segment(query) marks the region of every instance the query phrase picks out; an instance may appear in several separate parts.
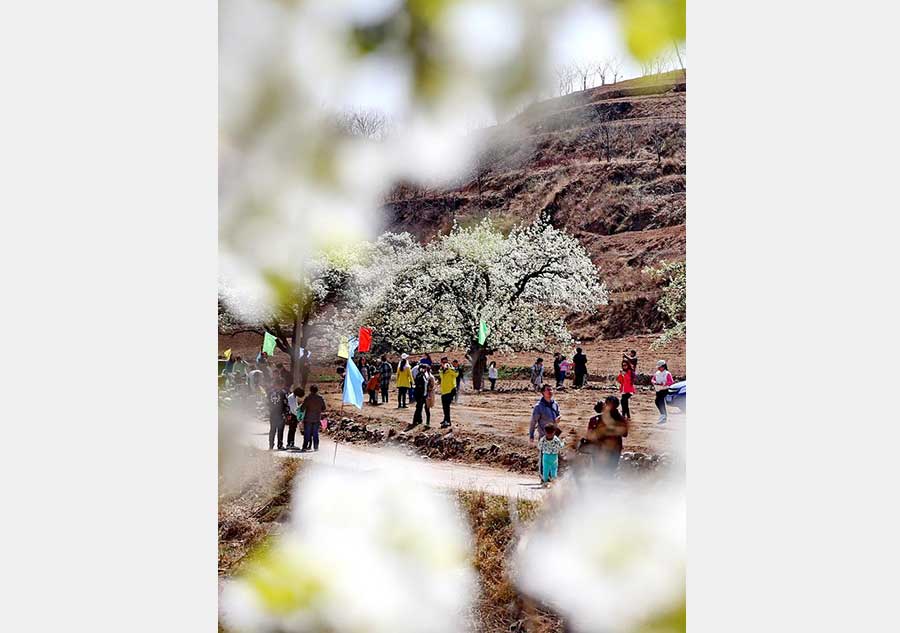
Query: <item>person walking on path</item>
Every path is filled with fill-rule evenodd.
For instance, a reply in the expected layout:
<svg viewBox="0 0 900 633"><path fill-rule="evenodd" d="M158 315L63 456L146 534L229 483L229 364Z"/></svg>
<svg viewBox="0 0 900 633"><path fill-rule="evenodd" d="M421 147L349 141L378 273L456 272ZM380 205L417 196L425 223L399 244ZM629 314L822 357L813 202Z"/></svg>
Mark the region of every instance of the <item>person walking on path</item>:
<svg viewBox="0 0 900 633"><path fill-rule="evenodd" d="M456 379L456 383L453 395L453 401L458 402L459 394L461 390L461 385L464 371L462 366L456 358L453 362L453 367L457 373Z"/></svg>
<svg viewBox="0 0 900 633"><path fill-rule="evenodd" d="M269 409L269 421L270 425L269 434L269 450L273 450L275 446L275 439L277 433L277 450L284 450L283 441L285 418L289 411L287 401L287 395L282 385L283 383L280 378L276 378L272 386L267 393L267 398Z"/></svg>
<svg viewBox="0 0 900 633"><path fill-rule="evenodd" d="M568 360L566 356L562 356L560 363L560 383L558 387L565 387L565 380L569 371L569 368L571 364Z"/></svg>
<svg viewBox="0 0 900 633"><path fill-rule="evenodd" d="M437 382L432 372L432 365L425 365L422 371L424 375L425 385L425 407L424 407L426 419L424 428L430 428L431 410L434 406L435 393L437 385Z"/></svg>
<svg viewBox="0 0 900 633"><path fill-rule="evenodd" d="M529 440L532 445L535 443L535 433L537 430L538 439L543 438L546 434L546 426L555 424L560 419L560 412L559 407L553 398L553 388L548 384L544 384L542 388L542 397L533 408L529 430ZM539 457L539 469L543 482L543 468Z"/></svg>
<svg viewBox="0 0 900 633"><path fill-rule="evenodd" d="M379 367L381 395L381 402L386 403L389 401L388 394L391 376L393 372L391 364L387 360L386 355L382 355Z"/></svg>
<svg viewBox="0 0 900 633"><path fill-rule="evenodd" d="M618 467L623 445L623 438L627 437L629 428L628 420L618 412L619 399L614 396L609 396L604 401L596 403L594 409L597 414L589 420L586 436L582 441L591 457L594 468L602 474L609 475L613 474Z"/></svg>
<svg viewBox="0 0 900 633"><path fill-rule="evenodd" d="M319 395L317 385L310 386L310 395L305 398L301 406L303 413L304 436L303 451L318 451L319 443L319 431L321 423L326 408L326 404L323 398Z"/></svg>
<svg viewBox="0 0 900 633"><path fill-rule="evenodd" d="M579 388L583 387L587 373L587 357L583 352L581 347L576 348L576 353L573 357L574 367L574 387Z"/></svg>
<svg viewBox="0 0 900 633"><path fill-rule="evenodd" d="M443 412L443 420L441 424L441 428L446 428L451 426L451 407L456 391L458 372L448 361L447 357L441 358L440 381L441 397Z"/></svg>
<svg viewBox="0 0 900 633"><path fill-rule="evenodd" d="M660 414L658 424L665 424L667 421L667 411L665 398L668 393L668 387L674 383L672 375L668 370L666 361L660 359L657 363L657 370L651 380L655 390L656 390L655 403Z"/></svg>
<svg viewBox="0 0 900 633"><path fill-rule="evenodd" d="M412 421L408 428L412 428L422 423L422 413L424 408L427 391L426 378L426 371L418 370L414 379L414 384L413 391L415 403L415 409Z"/></svg>
<svg viewBox="0 0 900 633"><path fill-rule="evenodd" d="M267 353L261 351L257 358L257 368L261 370L264 376L266 383L270 382L272 377L271 372L271 368L269 362L269 357Z"/></svg>
<svg viewBox="0 0 900 633"><path fill-rule="evenodd" d="M259 402L262 391L262 383L264 379L264 375L257 365L252 370L248 372L248 387L250 394L256 397L257 402Z"/></svg>
<svg viewBox="0 0 900 633"><path fill-rule="evenodd" d="M543 365L543 359L539 357L531 368L530 378L530 382L535 391L541 391L542 389L544 368Z"/></svg>
<svg viewBox="0 0 900 633"><path fill-rule="evenodd" d="M307 350L304 350L304 354L300 360L300 376L301 382L300 386L305 390L311 367L311 351Z"/></svg>
<svg viewBox="0 0 900 633"><path fill-rule="evenodd" d="M275 373L282 381L284 387L288 389L292 386L291 381L292 377L290 372L286 369L283 363L277 362L275 368Z"/></svg>
<svg viewBox="0 0 900 633"><path fill-rule="evenodd" d="M343 393L345 383L346 375L346 366L343 364L338 364L336 371L338 376L340 377L339 387L339 391Z"/></svg>
<svg viewBox="0 0 900 633"><path fill-rule="evenodd" d="M495 390L496 382L498 378L498 372L495 361L491 361L488 368L488 377L490 384L490 390L493 391Z"/></svg>
<svg viewBox="0 0 900 633"><path fill-rule="evenodd" d="M545 436L540 439L538 443L538 447L541 453L541 463L542 485L546 486L548 482L557 478L559 459L559 454L563 451L564 443L558 432L560 430L553 423L545 427Z"/></svg>
<svg viewBox="0 0 900 633"><path fill-rule="evenodd" d="M231 379L231 383L237 387L238 393L243 394L245 391L245 386L247 382L247 363L243 361L241 357L237 356L232 368Z"/></svg>
<svg viewBox="0 0 900 633"><path fill-rule="evenodd" d="M295 441L296 431L299 421L302 420L303 413L300 409L300 405L306 392L301 388L297 386L289 396L288 394L287 401L290 415L288 417L288 431L286 447L288 449L296 448L294 443Z"/></svg>
<svg viewBox="0 0 900 633"><path fill-rule="evenodd" d="M626 418L631 419L629 404L629 400L635 393L634 383L635 381L635 374L632 364L627 360L623 360L621 367L622 368L616 379L620 389L622 413Z"/></svg>
<svg viewBox="0 0 900 633"><path fill-rule="evenodd" d="M555 385L557 389L561 386L563 379L561 373L561 365L562 357L560 353L556 352L554 355L554 361L553 365L554 371Z"/></svg>
<svg viewBox="0 0 900 633"><path fill-rule="evenodd" d="M410 364L411 379L412 379L411 387L408 392L410 402L415 403L417 400L415 389L414 390L415 380L420 370L419 366L418 361L411 361Z"/></svg>
<svg viewBox="0 0 900 633"><path fill-rule="evenodd" d="M357 365L360 373L364 380L366 380L370 377L369 372L369 367L365 356L360 355Z"/></svg>
<svg viewBox="0 0 900 633"><path fill-rule="evenodd" d="M227 359L221 375L226 378L226 384L230 384L232 375L236 361L236 357L229 354L229 358Z"/></svg>
<svg viewBox="0 0 900 633"><path fill-rule="evenodd" d="M412 379L411 370L407 361L408 355L404 353L401 355L401 359L398 365L397 374L398 398L398 408L407 408L407 393L412 385Z"/></svg>
<svg viewBox="0 0 900 633"><path fill-rule="evenodd" d="M378 373L371 371L371 376L368 380L366 387L369 397L369 404L375 405L379 405L378 392L380 385L380 377Z"/></svg>

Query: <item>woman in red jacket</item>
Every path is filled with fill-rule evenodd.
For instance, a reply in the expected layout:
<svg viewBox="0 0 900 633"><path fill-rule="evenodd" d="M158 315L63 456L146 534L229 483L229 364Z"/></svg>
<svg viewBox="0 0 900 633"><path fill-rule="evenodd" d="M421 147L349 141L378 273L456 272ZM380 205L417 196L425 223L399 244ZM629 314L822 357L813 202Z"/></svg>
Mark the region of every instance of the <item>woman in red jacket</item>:
<svg viewBox="0 0 900 633"><path fill-rule="evenodd" d="M616 379L619 384L621 396L621 401L622 413L624 417L630 419L629 399L634 395L635 391L634 387L635 373L631 364L628 360L623 360L621 365L622 369Z"/></svg>

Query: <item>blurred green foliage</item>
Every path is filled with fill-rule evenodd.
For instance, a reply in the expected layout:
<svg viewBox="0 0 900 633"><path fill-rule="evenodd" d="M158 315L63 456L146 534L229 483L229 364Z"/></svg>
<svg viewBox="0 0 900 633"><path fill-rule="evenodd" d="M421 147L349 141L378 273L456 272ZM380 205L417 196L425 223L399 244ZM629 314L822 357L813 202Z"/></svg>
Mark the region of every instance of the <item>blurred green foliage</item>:
<svg viewBox="0 0 900 633"><path fill-rule="evenodd" d="M621 0L619 7L619 15L620 25L630 52L638 61L647 61L671 47L684 41L686 37L686 0Z"/></svg>

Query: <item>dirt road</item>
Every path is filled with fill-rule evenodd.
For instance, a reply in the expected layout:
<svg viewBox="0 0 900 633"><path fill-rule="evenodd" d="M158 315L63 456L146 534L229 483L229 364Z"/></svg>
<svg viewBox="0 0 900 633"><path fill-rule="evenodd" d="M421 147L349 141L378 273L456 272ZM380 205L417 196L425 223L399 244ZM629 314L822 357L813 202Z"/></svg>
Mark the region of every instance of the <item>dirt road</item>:
<svg viewBox="0 0 900 633"><path fill-rule="evenodd" d="M537 474L532 476L513 473L506 470L477 465L472 465L449 461L428 460L418 456L408 456L396 451L344 443L336 443L329 437L321 434L319 451L310 453L290 451L276 451L278 457L308 460L315 463L333 465L338 468L367 472L388 468L400 469L406 478L439 488L482 491L493 494L525 499L539 499L547 490L540 487ZM268 422L255 422L247 428L251 446L265 450L268 442Z"/></svg>

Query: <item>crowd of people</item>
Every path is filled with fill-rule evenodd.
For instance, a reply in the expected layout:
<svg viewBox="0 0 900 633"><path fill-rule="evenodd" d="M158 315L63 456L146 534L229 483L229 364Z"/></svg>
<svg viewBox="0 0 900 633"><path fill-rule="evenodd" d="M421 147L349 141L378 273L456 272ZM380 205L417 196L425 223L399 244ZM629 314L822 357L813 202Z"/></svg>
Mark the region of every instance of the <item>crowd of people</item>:
<svg viewBox="0 0 900 633"><path fill-rule="evenodd" d="M301 385L292 387L292 374L279 362L272 365L268 355L261 351L252 364L237 356L228 359L220 378L237 389L266 399L269 413L269 450L294 450L297 427L302 424L303 443L300 451L317 451L319 444L319 431L326 423L326 405L316 385L311 386L307 396L305 387L310 367L310 354L306 352L300 362ZM415 408L407 430L423 425L425 429L431 428L431 413L439 393L442 410L441 428L452 427L452 406L458 399L464 371L461 362L443 356L437 364L427 352L416 361L403 352L395 368L385 354L378 357L359 356L358 364L370 405L388 405L392 378L397 386L397 409ZM537 444L542 485L547 485L557 477L560 455L565 445L559 423L561 416L559 405L554 399L554 389L561 389L570 377L576 390L587 385L587 357L579 346L570 361L561 353L554 353L553 368L554 387L545 381L543 358L538 357L530 369L530 384L542 395L532 410L528 440ZM631 350L622 353L621 369L615 378L620 396L609 396L594 405L595 416L591 417L576 450L591 471L608 474L616 469L631 419L630 401L634 397L638 362L637 351ZM657 424L667 423L666 394L674 381L665 361L659 360L650 381L656 392L655 403L660 415ZM495 391L499 373L495 361L491 361L486 369L491 391ZM343 390L346 368L342 365L337 368ZM284 442L284 427L289 430Z"/></svg>
<svg viewBox="0 0 900 633"><path fill-rule="evenodd" d="M281 362L272 363L268 354L261 349L253 362L246 361L239 355L229 356L220 374L220 386L233 389L239 396L255 398L257 402L265 401L269 420L268 450L286 450L317 451L319 446L319 429L328 422L325 417L326 404L316 384L309 387L309 395L304 388L309 378L311 353L305 351L299 363L299 384L295 386L292 374ZM299 426L302 432L302 446L298 449L295 445L296 433ZM285 427L287 431L286 442L284 435Z"/></svg>
<svg viewBox="0 0 900 633"><path fill-rule="evenodd" d="M293 381L292 373L280 361L273 365L268 354L260 349L254 361L248 362L239 355L229 355L220 374L221 386L232 388L242 395L260 395L271 386L274 378L280 378L285 385L290 386ZM311 366L311 352L305 351L299 362L299 383L303 388L307 383Z"/></svg>
<svg viewBox="0 0 900 633"><path fill-rule="evenodd" d="M453 403L457 402L463 375L463 367L457 358L451 362L448 357L442 357L436 368L430 353L424 354L419 360L410 359L409 354L403 353L395 371L385 354L375 361L362 355L358 360L358 367L363 378L368 396L368 403L372 405L381 405L389 403L389 393L392 376L396 373L397 409L409 408L410 402L416 406L409 429L424 423L424 428L431 428L431 411L434 406L437 392L440 396L443 415L440 428L449 428L452 424L451 408ZM341 389L343 389L343 374L340 367L339 372L342 377Z"/></svg>
<svg viewBox="0 0 900 633"><path fill-rule="evenodd" d="M598 414L590 418L587 428L576 449L583 472L600 474L608 476L616 471L623 447L623 439L628 435L630 418L619 412L620 399L615 396L610 396L596 403L593 410ZM559 404L553 399L554 389L550 384L543 384L541 390L542 396L533 408L529 432L529 441L534 444L537 435L537 446L539 453L539 469L542 485L546 486L558 476L559 454L563 451L564 443L559 422L561 415Z"/></svg>
<svg viewBox="0 0 900 633"><path fill-rule="evenodd" d="M620 397L610 395L594 405L596 415L590 418L587 428L576 449L586 470L609 475L617 469L623 446L623 438L627 437L631 420L629 401L634 396L638 358L635 350L623 352L621 369L616 378ZM557 477L559 456L564 445L559 424L561 416L559 405L554 399L554 386L541 382L539 389L541 397L533 408L529 430L529 439L533 445L537 435L537 446L540 454L539 467L542 483L546 485ZM651 377L651 384L655 391L655 402L660 414L658 425L667 423L666 396L669 388L674 382L665 360L658 360L655 373ZM575 369L575 388L584 387L586 372L586 357L578 347L573 364L568 363L565 356L554 354L554 374L557 389L563 384L570 367ZM543 380L543 359L538 357L531 369L531 384Z"/></svg>
<svg viewBox="0 0 900 633"><path fill-rule="evenodd" d="M296 429L302 422L303 444L299 450L304 452L319 451L319 431L327 422L325 414L327 408L325 400L318 392L318 386L314 384L310 386L308 396L301 386L289 391L290 383L276 376L266 393L269 416L269 431L268 442L269 450L275 450L277 437L277 450L285 450L298 449L295 445ZM288 427L287 442L284 442L284 426Z"/></svg>

